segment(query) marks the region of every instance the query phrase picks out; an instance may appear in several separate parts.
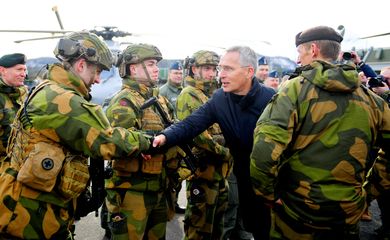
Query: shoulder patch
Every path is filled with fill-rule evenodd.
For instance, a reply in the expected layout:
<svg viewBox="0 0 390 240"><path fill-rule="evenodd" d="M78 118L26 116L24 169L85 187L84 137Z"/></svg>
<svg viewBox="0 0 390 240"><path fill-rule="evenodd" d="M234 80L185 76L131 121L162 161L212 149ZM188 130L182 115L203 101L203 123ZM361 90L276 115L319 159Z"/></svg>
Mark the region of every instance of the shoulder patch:
<svg viewBox="0 0 390 240"><path fill-rule="evenodd" d="M128 100L127 102L125 99L121 99L119 102L119 105L122 106L129 106Z"/></svg>

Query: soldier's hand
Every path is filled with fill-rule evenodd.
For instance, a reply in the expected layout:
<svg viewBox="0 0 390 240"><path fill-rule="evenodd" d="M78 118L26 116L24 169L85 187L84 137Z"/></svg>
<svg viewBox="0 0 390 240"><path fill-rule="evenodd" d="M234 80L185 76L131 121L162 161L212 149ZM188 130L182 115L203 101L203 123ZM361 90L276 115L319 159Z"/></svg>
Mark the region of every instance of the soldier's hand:
<svg viewBox="0 0 390 240"><path fill-rule="evenodd" d="M147 155L154 155L159 154L163 154L168 150L164 147L154 147L153 144L150 144L150 146L148 150L142 152L142 154Z"/></svg>
<svg viewBox="0 0 390 240"><path fill-rule="evenodd" d="M151 159L151 155L150 154L142 153L141 154L141 158L142 156L143 160L150 160Z"/></svg>
<svg viewBox="0 0 390 240"><path fill-rule="evenodd" d="M157 147L162 146L166 143L166 139L165 135L160 134L160 135L155 136L153 140L153 144L152 142L153 147Z"/></svg>

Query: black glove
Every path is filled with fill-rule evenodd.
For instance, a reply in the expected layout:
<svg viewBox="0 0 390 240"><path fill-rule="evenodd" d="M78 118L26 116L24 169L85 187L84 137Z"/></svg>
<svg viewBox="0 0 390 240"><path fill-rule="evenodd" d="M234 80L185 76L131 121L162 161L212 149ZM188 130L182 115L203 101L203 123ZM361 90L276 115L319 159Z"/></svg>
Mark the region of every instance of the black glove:
<svg viewBox="0 0 390 240"><path fill-rule="evenodd" d="M144 154L149 155L164 154L168 149L168 148L164 146L162 147L153 147L153 143L154 137L148 137L149 142L150 140L150 145L148 150L141 152Z"/></svg>

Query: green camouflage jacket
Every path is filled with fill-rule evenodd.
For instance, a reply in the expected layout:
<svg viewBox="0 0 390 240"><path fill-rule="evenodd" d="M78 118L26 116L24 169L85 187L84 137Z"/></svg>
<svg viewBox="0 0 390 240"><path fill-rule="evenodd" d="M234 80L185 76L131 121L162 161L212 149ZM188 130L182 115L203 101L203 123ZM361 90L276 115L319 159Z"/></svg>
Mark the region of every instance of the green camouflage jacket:
<svg viewBox="0 0 390 240"><path fill-rule="evenodd" d="M224 141L221 130L218 124L214 124L205 131L193 139L195 146L193 149L193 153L205 161L207 158L207 163L201 162L197 165L208 164L222 166L223 161L227 161L230 168L232 159L228 148L224 147ZM212 94L217 88L215 80L210 81L204 80L196 80L189 76L185 78L186 86L178 96L176 113L179 120L183 120L193 112L206 103ZM214 180L220 180L221 175L227 175L220 173L221 169L217 170L219 174L214 176Z"/></svg>
<svg viewBox="0 0 390 240"><path fill-rule="evenodd" d="M156 108L152 106L144 110L140 108L144 103L145 101L154 96L158 96L158 88L151 88L137 82L136 80L128 78L124 78L122 88L111 100L106 111L107 117L113 126L119 126L128 129L134 129L141 130L152 136L163 130L165 126ZM132 188L133 190L146 191L160 191L165 185L165 173L163 169L162 175L158 174L149 177L148 180L142 175L140 170L129 171L134 173L124 176L114 169L114 174L110 179L106 180L106 188ZM175 117L173 107L165 97L159 96L157 99L171 121ZM122 159L116 159L117 162L124 160ZM132 159L136 162L140 161L137 159ZM131 166L127 166L128 170Z"/></svg>
<svg viewBox="0 0 390 240"><path fill-rule="evenodd" d="M377 144L388 153L390 145L390 111L386 103L378 96L364 87L360 86L356 70L348 65L335 65L320 61L316 61L302 68L299 76L289 81L270 102L259 119L254 134L254 145L251 157L251 177L256 193L270 201L281 199L285 211L296 220L313 224L354 224L358 222L366 203L365 199L366 193L363 187L368 169L372 166L367 165L368 154L373 145ZM388 174L389 170L388 158L384 157L382 162L377 161L375 168L382 181L373 183L388 189L390 187Z"/></svg>
<svg viewBox="0 0 390 240"><path fill-rule="evenodd" d="M12 140L7 149L11 155L11 167L16 170L20 169L35 147L42 143L48 144L54 147L60 146L65 156L75 156L90 157L102 159L110 159L114 157L138 155L142 151L149 149L149 142L142 134L121 128L111 127L100 106L89 102L84 98L89 98L88 90L82 80L70 72L66 71L61 65L55 64L49 67L48 80L37 86L37 90L29 99L27 106L21 108L14 122L14 127L11 132ZM31 193L27 191L23 193L29 198L51 203L60 206L66 206L67 202L55 192L36 192L31 189ZM47 149L47 156L50 156L52 149ZM39 153L44 154L45 148Z"/></svg>
<svg viewBox="0 0 390 240"><path fill-rule="evenodd" d="M0 77L0 110L1 108L0 117L0 156L4 156L6 154L6 150L8 139L11 129L11 125L18 110L24 101L27 96L27 89L25 86L19 87L11 87L5 84L3 80Z"/></svg>
<svg viewBox="0 0 390 240"><path fill-rule="evenodd" d="M50 83L37 93L29 102L27 106L28 120L24 119L25 123L30 122L25 127L32 127L48 138L65 146L71 151L81 153L96 158L110 159L114 157L137 155L141 152L149 148L149 142L142 134L120 128L111 127L104 113L99 105L91 103L86 100L90 98L87 88L81 79L70 72L65 71L61 65L54 64L49 68L48 76Z"/></svg>
<svg viewBox="0 0 390 240"><path fill-rule="evenodd" d="M173 106L174 107L176 107L177 98L181 91L182 91L182 87L180 86L178 86L178 87L170 83L168 79L168 82L163 85L159 88L159 95L167 98Z"/></svg>

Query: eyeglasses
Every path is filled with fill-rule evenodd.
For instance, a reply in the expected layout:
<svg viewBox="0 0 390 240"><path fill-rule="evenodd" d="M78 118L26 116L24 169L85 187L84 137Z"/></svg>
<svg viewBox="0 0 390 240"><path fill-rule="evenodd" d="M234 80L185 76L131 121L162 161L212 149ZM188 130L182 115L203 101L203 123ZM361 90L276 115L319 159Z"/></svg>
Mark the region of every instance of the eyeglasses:
<svg viewBox="0 0 390 240"><path fill-rule="evenodd" d="M228 66L217 66L216 68L218 72L222 72L223 71L229 74L230 73L236 70L237 69L239 69L237 68L235 68ZM248 67L250 66L240 66L239 68L244 68Z"/></svg>

